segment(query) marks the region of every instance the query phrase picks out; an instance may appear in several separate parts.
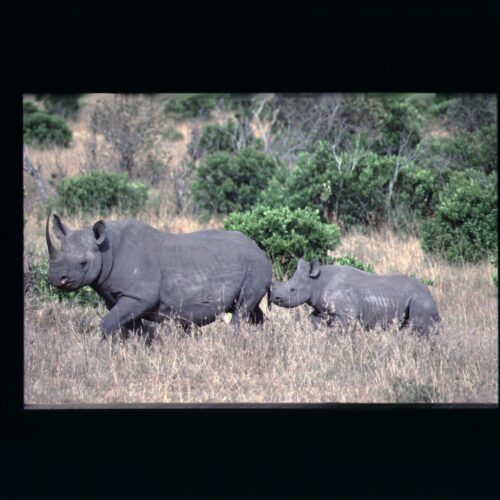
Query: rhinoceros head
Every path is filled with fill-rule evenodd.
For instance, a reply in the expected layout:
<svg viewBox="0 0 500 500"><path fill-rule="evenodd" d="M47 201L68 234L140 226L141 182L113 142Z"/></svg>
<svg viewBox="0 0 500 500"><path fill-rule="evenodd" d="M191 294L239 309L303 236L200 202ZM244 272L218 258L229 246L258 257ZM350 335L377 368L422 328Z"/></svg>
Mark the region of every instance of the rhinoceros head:
<svg viewBox="0 0 500 500"><path fill-rule="evenodd" d="M299 259L296 272L287 282L273 282L271 292L271 301L279 306L293 308L309 301L311 297L312 291L315 284L313 280L319 276L320 272L320 264L316 261L312 261L310 264L303 259Z"/></svg>
<svg viewBox="0 0 500 500"><path fill-rule="evenodd" d="M53 217L53 229L61 244L59 251L53 244L50 236L49 225L50 213L46 223L46 238L49 255L49 267L48 278L51 285L61 289L70 291L78 289L95 281L101 272L102 264L102 257L100 247L106 238L103 221L97 222L92 229L72 230L66 225L61 220L55 213Z"/></svg>

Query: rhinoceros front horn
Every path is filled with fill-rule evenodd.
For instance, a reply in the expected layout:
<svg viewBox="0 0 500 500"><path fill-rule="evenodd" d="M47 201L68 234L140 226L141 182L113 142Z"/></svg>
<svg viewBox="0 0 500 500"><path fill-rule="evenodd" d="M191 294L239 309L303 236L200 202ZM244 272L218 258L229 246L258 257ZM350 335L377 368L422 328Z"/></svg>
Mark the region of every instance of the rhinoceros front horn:
<svg viewBox="0 0 500 500"><path fill-rule="evenodd" d="M49 222L51 214L51 213L48 214L46 225L46 239L49 255L49 259L53 261L54 260L58 257L59 252L58 251L52 243L51 241L49 229Z"/></svg>

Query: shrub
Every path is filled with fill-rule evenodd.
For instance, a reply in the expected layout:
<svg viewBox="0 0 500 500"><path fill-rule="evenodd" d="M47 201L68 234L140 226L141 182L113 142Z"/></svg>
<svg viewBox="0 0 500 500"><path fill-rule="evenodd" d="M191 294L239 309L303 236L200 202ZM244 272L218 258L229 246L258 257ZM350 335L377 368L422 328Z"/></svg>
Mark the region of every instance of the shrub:
<svg viewBox="0 0 500 500"><path fill-rule="evenodd" d="M199 94L191 96L175 98L169 99L163 108L166 115L171 116L178 120L189 119L187 118L203 117L208 118L216 107L217 103L217 96L210 94Z"/></svg>
<svg viewBox="0 0 500 500"><path fill-rule="evenodd" d="M40 112L40 110L33 102L29 101L23 101L23 115L26 115L38 112Z"/></svg>
<svg viewBox="0 0 500 500"><path fill-rule="evenodd" d="M467 170L462 172L454 172L449 183L440 194L438 203L434 216L423 223L421 233L423 250L430 252L437 253L451 262L477 261L486 257L492 253L497 241L497 213L496 174L492 174L486 179L474 170Z"/></svg>
<svg viewBox="0 0 500 500"><path fill-rule="evenodd" d="M205 211L225 214L235 211L246 211L255 204L259 194L267 185L277 168L277 160L273 157L250 147L242 150L237 154L224 151L207 155L202 162L196 173L197 178L191 187L194 200L198 207Z"/></svg>
<svg viewBox="0 0 500 500"><path fill-rule="evenodd" d="M203 151L203 153L208 154L220 151L237 152L236 136L237 126L233 120L229 120L225 125L213 124L209 124L204 127L202 135L200 139L199 146Z"/></svg>
<svg viewBox="0 0 500 500"><path fill-rule="evenodd" d="M80 176L63 179L58 187L58 197L55 202L56 207L66 213L93 213L108 214L113 207L134 214L143 207L147 199L148 187L138 182L129 182L127 174L110 173L96 170Z"/></svg>
<svg viewBox="0 0 500 500"><path fill-rule="evenodd" d="M463 131L470 132L474 132L479 130L485 126L496 124L497 118L497 97L493 94L466 94L462 95L456 95L452 98L448 100L445 110L447 118L455 124Z"/></svg>
<svg viewBox="0 0 500 500"><path fill-rule="evenodd" d="M473 168L488 174L497 169L498 156L497 158L497 126L485 126L475 132L462 132L457 134L452 138L443 144L443 154L449 161L452 168L458 169Z"/></svg>
<svg viewBox="0 0 500 500"><path fill-rule="evenodd" d="M420 127L422 123L422 118L416 107L412 103L405 99L398 99L390 98L384 101L385 117L382 122L381 131L382 136L377 148L380 153L385 153L390 155L395 154L405 149L411 149L416 147L420 140Z"/></svg>
<svg viewBox="0 0 500 500"><path fill-rule="evenodd" d="M37 98L43 100L44 106L48 113L53 114L57 114L65 118L75 118L80 108L79 99L82 94L37 94Z"/></svg>
<svg viewBox="0 0 500 500"><path fill-rule="evenodd" d="M233 120L229 120L223 125L212 123L204 126L201 135L194 133L191 141L188 146L189 153L195 161L206 155L222 151L237 153L252 145L256 149L263 150L263 145L262 140L255 137L251 129L242 122L237 123Z"/></svg>
<svg viewBox="0 0 500 500"><path fill-rule="evenodd" d="M30 263L28 268L24 274L24 286L25 292L29 290L36 295L45 300L53 300L73 302L80 305L86 305L94 307L98 306L101 300L98 294L91 288L87 286L75 291L68 292L59 290L51 285L48 280L48 274L49 264L46 260L41 263L36 264Z"/></svg>
<svg viewBox="0 0 500 500"><path fill-rule="evenodd" d="M387 206L388 186L394 174L396 161L402 161L394 156L383 156L368 151L354 157L354 153L336 153L332 145L324 141L319 141L313 153L303 153L299 155L296 169L288 176L283 171L278 171L279 179L271 182L267 190L261 194L259 202L273 205L286 205L293 209L298 208L313 207L321 211L323 219L337 221L345 227L355 224L365 224L378 225L387 219Z"/></svg>
<svg viewBox="0 0 500 500"><path fill-rule="evenodd" d="M451 170L447 169L427 168L408 168L401 172L401 176L395 199L397 205L405 210L416 214L419 219L431 216L435 211L438 200L439 193L444 187L449 180Z"/></svg>
<svg viewBox="0 0 500 500"><path fill-rule="evenodd" d="M61 117L52 115L42 112L32 112L34 113L25 114L23 120L23 135L25 144L30 144L49 147L56 146L68 147L72 139L72 134L65 122Z"/></svg>
<svg viewBox="0 0 500 500"><path fill-rule="evenodd" d="M256 242L267 254L273 263L274 269L278 276L286 275L295 269L296 259L301 257L307 260L317 259L321 262L327 261L327 252L336 248L340 243L340 230L336 225L322 223L317 211L309 208L292 210L287 207L271 208L263 206L258 206L250 211L230 214L224 221L224 229L229 230L238 230L245 234Z"/></svg>

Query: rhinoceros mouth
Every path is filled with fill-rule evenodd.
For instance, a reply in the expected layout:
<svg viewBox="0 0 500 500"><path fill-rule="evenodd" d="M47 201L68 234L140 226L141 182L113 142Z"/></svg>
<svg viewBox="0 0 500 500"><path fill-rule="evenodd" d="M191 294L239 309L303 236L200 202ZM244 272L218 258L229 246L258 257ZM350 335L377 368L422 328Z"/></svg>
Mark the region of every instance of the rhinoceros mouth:
<svg viewBox="0 0 500 500"><path fill-rule="evenodd" d="M74 282L72 281L67 281L64 283L59 283L57 286L57 288L64 290L69 290L73 288Z"/></svg>

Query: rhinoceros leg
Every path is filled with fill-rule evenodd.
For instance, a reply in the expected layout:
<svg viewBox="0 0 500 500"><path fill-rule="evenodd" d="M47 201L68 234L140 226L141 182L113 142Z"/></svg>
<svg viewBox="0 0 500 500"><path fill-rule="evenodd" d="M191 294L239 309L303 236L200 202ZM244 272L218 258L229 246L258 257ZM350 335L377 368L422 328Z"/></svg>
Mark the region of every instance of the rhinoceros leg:
<svg viewBox="0 0 500 500"><path fill-rule="evenodd" d="M323 318L322 314L319 311L315 310L308 316L308 319L312 325L314 330L316 330L319 326Z"/></svg>
<svg viewBox="0 0 500 500"><path fill-rule="evenodd" d="M336 322L342 325L346 325L346 319L342 316L335 314L328 313L319 311L315 310L309 315L308 319L311 323L315 331L323 321L327 326L332 326Z"/></svg>
<svg viewBox="0 0 500 500"><path fill-rule="evenodd" d="M263 324L264 320L264 314L260 307L258 303L250 314L248 318L248 321L253 324Z"/></svg>
<svg viewBox="0 0 500 500"><path fill-rule="evenodd" d="M111 310L105 315L101 321L101 329L104 336L106 336L124 327L127 328L130 324L134 325L140 322L141 317L148 309L148 304L142 301L128 297L121 297Z"/></svg>

